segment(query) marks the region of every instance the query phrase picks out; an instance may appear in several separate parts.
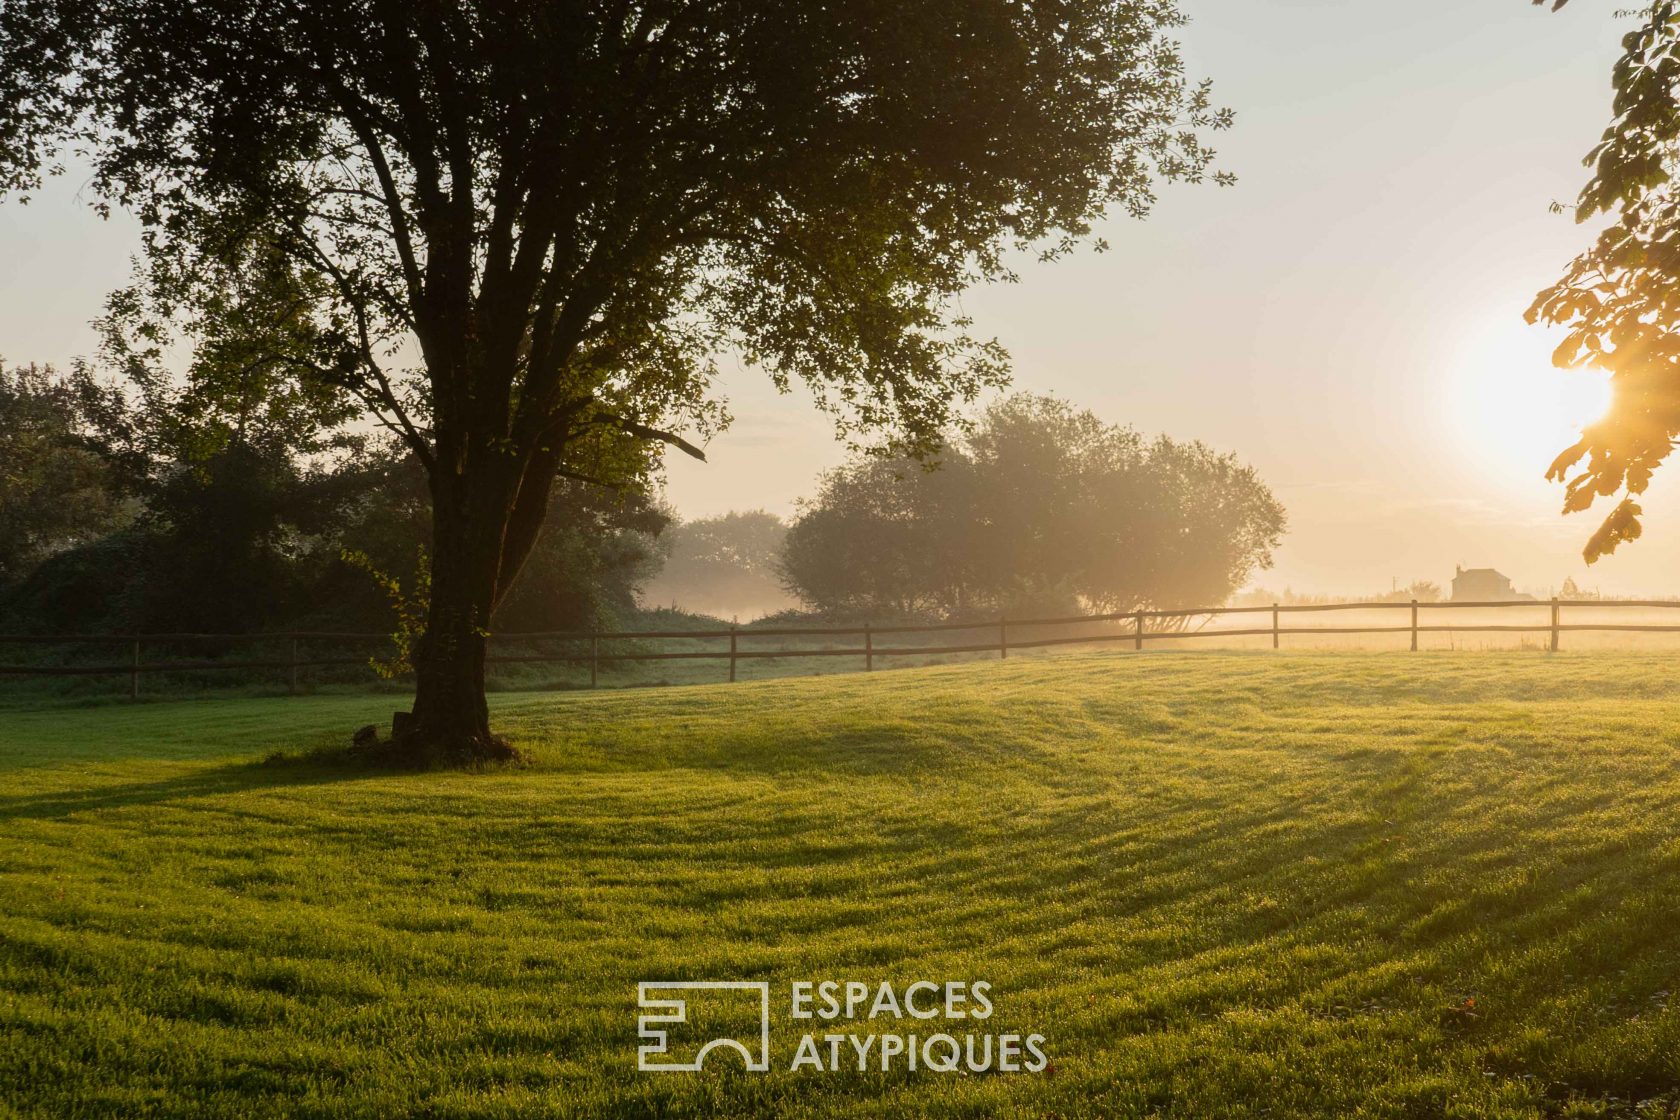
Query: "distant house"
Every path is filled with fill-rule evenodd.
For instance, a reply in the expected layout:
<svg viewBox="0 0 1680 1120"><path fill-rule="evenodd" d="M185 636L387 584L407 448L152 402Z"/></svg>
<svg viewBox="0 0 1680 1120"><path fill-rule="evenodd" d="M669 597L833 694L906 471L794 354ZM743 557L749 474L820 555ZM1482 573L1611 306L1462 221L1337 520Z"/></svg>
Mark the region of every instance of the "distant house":
<svg viewBox="0 0 1680 1120"><path fill-rule="evenodd" d="M1451 602L1533 601L1533 596L1516 592L1509 578L1492 568L1477 568L1467 569L1459 566L1452 581Z"/></svg>

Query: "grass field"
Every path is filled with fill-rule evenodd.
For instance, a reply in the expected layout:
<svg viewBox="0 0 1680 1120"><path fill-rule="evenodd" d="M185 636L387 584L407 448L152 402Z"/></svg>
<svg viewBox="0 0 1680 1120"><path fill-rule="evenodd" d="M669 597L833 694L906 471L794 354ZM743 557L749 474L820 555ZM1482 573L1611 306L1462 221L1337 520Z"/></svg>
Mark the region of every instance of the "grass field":
<svg viewBox="0 0 1680 1120"><path fill-rule="evenodd" d="M499 724L536 758L522 771L387 776L267 754L342 741L357 724L388 720L393 699L341 695L0 711L0 1111L30 1116L845 1117L1675 1116L1680 1103L1680 853L1680 655L1357 653L1107 654L667 690L497 696ZM788 1072L797 1025L781 995L790 980L989 980L996 1012L986 1029L1044 1033L1052 1067L1042 1074ZM695 1075L636 1072L637 981L762 978L775 984L773 1072L753 1075L724 1060ZM879 1020L844 1030L917 1030Z"/></svg>

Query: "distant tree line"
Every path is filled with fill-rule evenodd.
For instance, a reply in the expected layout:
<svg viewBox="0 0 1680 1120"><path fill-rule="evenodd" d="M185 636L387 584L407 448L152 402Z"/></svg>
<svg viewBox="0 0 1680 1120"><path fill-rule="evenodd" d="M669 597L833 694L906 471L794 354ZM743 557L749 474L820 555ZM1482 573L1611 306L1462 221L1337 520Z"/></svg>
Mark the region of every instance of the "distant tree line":
<svg viewBox="0 0 1680 1120"><path fill-rule="evenodd" d="M756 616L797 610L799 603L784 586L780 564L789 527L781 517L761 509L676 522L661 535L663 563L647 584L641 599L650 607L673 606L692 612L723 618Z"/></svg>
<svg viewBox="0 0 1680 1120"><path fill-rule="evenodd" d="M426 479L407 452L377 436L319 436L320 429L270 401L233 420L199 415L179 391L154 380L101 381L83 364L67 372L0 365L0 627L33 632L249 632L288 627L386 629L393 619L385 591L346 553L360 553L374 570L411 588L428 540L430 513ZM606 626L634 608L636 591L658 564L658 533L670 519L643 487L604 488L561 479L551 497L550 527L499 613L521 630Z"/></svg>
<svg viewBox="0 0 1680 1120"><path fill-rule="evenodd" d="M933 460L865 454L826 475L791 523L761 510L681 522L658 501L651 460L638 486L608 486L562 478L553 490L547 529L492 624L507 631L633 626L638 602L724 617L779 613L879 619L1062 614L1218 604L1267 566L1285 526L1284 510L1250 467L1199 444L1147 438L1053 398L1017 395L992 406L947 439ZM68 371L0 365L0 628L36 632L252 632L288 628L380 630L392 627L391 587L418 587L431 524L427 480L405 448L375 434L347 435L304 403L257 395L245 413L199 411L189 391L139 369L113 381L81 363Z"/></svg>
<svg viewBox="0 0 1680 1120"><path fill-rule="evenodd" d="M865 457L828 473L789 530L781 565L786 586L810 608L827 614L962 617L980 614L1051 615L1219 604L1270 562L1287 523L1284 509L1252 468L1196 442L1150 439L1051 397L1015 395L985 410L966 431L951 434L935 466L903 458Z"/></svg>

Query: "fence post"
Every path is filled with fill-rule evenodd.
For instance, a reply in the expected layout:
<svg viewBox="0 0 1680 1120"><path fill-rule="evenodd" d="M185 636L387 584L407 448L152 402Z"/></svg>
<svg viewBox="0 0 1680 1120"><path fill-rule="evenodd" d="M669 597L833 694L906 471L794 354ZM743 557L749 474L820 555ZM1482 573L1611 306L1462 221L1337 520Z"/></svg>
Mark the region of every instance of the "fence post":
<svg viewBox="0 0 1680 1120"><path fill-rule="evenodd" d="M1272 606L1272 647L1275 651L1280 648L1280 621L1278 604L1274 602Z"/></svg>
<svg viewBox="0 0 1680 1120"><path fill-rule="evenodd" d="M289 692L295 695L298 691L298 675L299 645L297 637L293 637L290 641L289 684Z"/></svg>
<svg viewBox="0 0 1680 1120"><path fill-rule="evenodd" d="M730 632L729 675L729 682L734 683L737 678L737 628L732 625Z"/></svg>
<svg viewBox="0 0 1680 1120"><path fill-rule="evenodd" d="M131 700L137 700L139 695L140 681L141 649L141 640L136 636L132 643L131 694Z"/></svg>
<svg viewBox="0 0 1680 1120"><path fill-rule="evenodd" d="M1550 651L1554 653L1559 652L1560 638L1560 606L1558 598L1554 596L1551 601L1550 618Z"/></svg>
<svg viewBox="0 0 1680 1120"><path fill-rule="evenodd" d="M1419 633L1418 625L1419 619L1419 608L1418 601L1414 598L1410 604L1410 649L1413 653L1418 651Z"/></svg>
<svg viewBox="0 0 1680 1120"><path fill-rule="evenodd" d="M864 628L865 644L866 666L866 672L872 672L873 668L873 655L872 632L870 624L866 623Z"/></svg>
<svg viewBox="0 0 1680 1120"><path fill-rule="evenodd" d="M1005 617L1000 617L999 626L1000 648L1000 659L1007 659L1008 655L1007 630L1007 622Z"/></svg>
<svg viewBox="0 0 1680 1120"><path fill-rule="evenodd" d="M1141 610L1134 615L1134 649L1140 651L1144 648L1143 641L1144 614Z"/></svg>
<svg viewBox="0 0 1680 1120"><path fill-rule="evenodd" d="M599 649L599 637L598 633L592 633L590 638L591 644L590 669L590 685L592 689L598 687Z"/></svg>

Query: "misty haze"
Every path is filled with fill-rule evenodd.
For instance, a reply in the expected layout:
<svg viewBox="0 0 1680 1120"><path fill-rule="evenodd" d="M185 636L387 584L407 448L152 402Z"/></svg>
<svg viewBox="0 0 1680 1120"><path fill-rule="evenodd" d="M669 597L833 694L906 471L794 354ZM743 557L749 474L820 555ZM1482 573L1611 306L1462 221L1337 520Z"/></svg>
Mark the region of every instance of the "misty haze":
<svg viewBox="0 0 1680 1120"><path fill-rule="evenodd" d="M1680 8L1558 0L1355 4L1330 0L508 0L498 1L0 0L0 1117L624 1118L1680 1118L1680 576L1680 191Z"/></svg>

